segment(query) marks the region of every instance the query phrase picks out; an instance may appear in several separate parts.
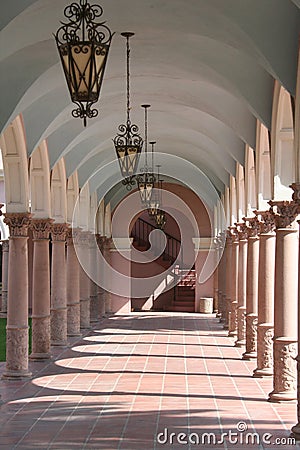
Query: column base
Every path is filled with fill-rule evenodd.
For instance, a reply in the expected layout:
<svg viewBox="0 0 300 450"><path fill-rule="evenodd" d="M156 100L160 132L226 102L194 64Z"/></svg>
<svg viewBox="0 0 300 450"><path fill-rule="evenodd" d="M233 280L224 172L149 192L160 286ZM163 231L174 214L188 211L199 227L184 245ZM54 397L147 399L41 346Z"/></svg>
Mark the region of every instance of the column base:
<svg viewBox="0 0 300 450"><path fill-rule="evenodd" d="M71 332L66 335L69 337L81 337L82 335L82 333L78 333L74 332L74 333Z"/></svg>
<svg viewBox="0 0 300 450"><path fill-rule="evenodd" d="M62 347L67 347L68 342L66 341L60 341L56 340L58 341L51 341L51 346Z"/></svg>
<svg viewBox="0 0 300 450"><path fill-rule="evenodd" d="M89 325L90 326L86 326L82 325L84 326L80 326L80 330L90 330L93 328Z"/></svg>
<svg viewBox="0 0 300 450"><path fill-rule="evenodd" d="M237 331L229 331L228 333L228 337L237 337Z"/></svg>
<svg viewBox="0 0 300 450"><path fill-rule="evenodd" d="M30 353L29 359L32 361L41 361L51 359L51 354L49 353L32 353L31 355Z"/></svg>
<svg viewBox="0 0 300 450"><path fill-rule="evenodd" d="M273 376L273 370L272 368L268 368L258 369L258 368L253 371L253 377L257 378L261 378L266 377Z"/></svg>
<svg viewBox="0 0 300 450"><path fill-rule="evenodd" d="M235 343L235 347L239 347L240 348L245 346L246 345L246 341L244 340L237 340Z"/></svg>
<svg viewBox="0 0 300 450"><path fill-rule="evenodd" d="M27 379L32 377L32 373L29 371L24 371L26 370L20 371L6 370L2 375L2 379L5 380L20 380Z"/></svg>
<svg viewBox="0 0 300 450"><path fill-rule="evenodd" d="M289 402L298 400L297 399L297 392L295 391L289 391L285 392L271 392L269 395L268 401L271 402L277 403L289 401Z"/></svg>
<svg viewBox="0 0 300 450"><path fill-rule="evenodd" d="M245 360L249 360L256 359L257 357L257 353L255 352L245 352L244 354L243 352L242 359Z"/></svg>

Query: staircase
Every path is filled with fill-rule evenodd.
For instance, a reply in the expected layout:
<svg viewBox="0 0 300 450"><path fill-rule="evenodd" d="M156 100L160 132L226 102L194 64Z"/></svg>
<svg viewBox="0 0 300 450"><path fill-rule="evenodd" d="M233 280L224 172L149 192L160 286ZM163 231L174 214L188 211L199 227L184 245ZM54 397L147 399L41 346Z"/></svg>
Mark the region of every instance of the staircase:
<svg viewBox="0 0 300 450"><path fill-rule="evenodd" d="M167 278L172 279L171 283L173 284L172 293L173 291L172 301L164 309L169 311L184 312L195 312L195 272L194 268L190 270L183 267L183 263L181 263L181 267L177 266L168 272ZM146 251L150 249L149 235L152 231L157 229L155 226L141 218L139 218L135 223L130 236L133 238L133 246L140 251ZM176 260L180 251L181 242L177 239L167 233L164 233L167 240L164 252L154 261L165 269L170 268ZM159 247L155 248L155 243L152 242L151 250L155 253ZM165 290L164 290L159 294L162 295Z"/></svg>

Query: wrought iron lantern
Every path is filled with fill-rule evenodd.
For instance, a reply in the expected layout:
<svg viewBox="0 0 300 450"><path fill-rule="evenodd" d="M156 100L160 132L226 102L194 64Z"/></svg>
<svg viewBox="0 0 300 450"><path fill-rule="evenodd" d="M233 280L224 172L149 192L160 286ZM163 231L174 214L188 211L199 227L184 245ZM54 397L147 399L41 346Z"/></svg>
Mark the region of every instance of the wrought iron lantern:
<svg viewBox="0 0 300 450"><path fill-rule="evenodd" d="M160 209L156 212L155 219L156 224L159 229L163 230L166 224L166 216L164 211Z"/></svg>
<svg viewBox="0 0 300 450"><path fill-rule="evenodd" d="M80 0L78 4L74 2L65 8L64 15L69 21L65 22L61 21L62 26L57 31L54 35L71 98L71 99L77 106L72 112L73 117L78 117L84 120L84 127L87 123L87 118L92 118L98 116L98 110L93 108L93 104L97 102L99 97L110 46L113 34L104 22L96 22L96 20L103 15L103 8L99 5L92 5L86 0Z"/></svg>
<svg viewBox="0 0 300 450"><path fill-rule="evenodd" d="M153 188L154 187L155 179L153 167L153 152L152 155L152 167L148 167L148 154L147 149L148 135L148 127L147 112L150 105L146 104L142 105L145 111L145 165L141 170L141 174L137 176L137 182L141 200L142 205L148 207L151 201Z"/></svg>
<svg viewBox="0 0 300 450"><path fill-rule="evenodd" d="M160 165L157 165L158 170L157 173L157 189L155 189L155 184L153 190L151 199L149 203L148 210L148 214L150 218L155 220L155 217L158 212L160 206L159 197L159 184L160 186L159 171ZM153 141L149 143L152 145L152 155L153 153L153 149L155 142Z"/></svg>
<svg viewBox="0 0 300 450"><path fill-rule="evenodd" d="M123 183L129 191L134 183L134 177L136 173L143 144L143 139L138 133L139 129L137 125L131 123L130 116L130 55L129 38L135 35L131 32L124 32L120 34L126 38L127 70L127 119L126 124L122 124L118 126L119 133L115 136L114 141L115 148L122 176L124 177Z"/></svg>

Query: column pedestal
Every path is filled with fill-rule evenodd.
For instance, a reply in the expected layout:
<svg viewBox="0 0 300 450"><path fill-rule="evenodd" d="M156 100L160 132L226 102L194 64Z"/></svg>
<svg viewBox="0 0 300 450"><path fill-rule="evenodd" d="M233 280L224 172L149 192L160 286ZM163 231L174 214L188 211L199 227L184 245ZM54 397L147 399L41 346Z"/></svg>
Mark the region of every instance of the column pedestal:
<svg viewBox="0 0 300 450"><path fill-rule="evenodd" d="M8 271L8 298L6 338L6 366L3 375L3 379L18 379L27 378L31 376L28 366L28 265L28 253L27 238L31 215L27 213L6 213L4 221L9 227L10 231L10 251Z"/></svg>
<svg viewBox="0 0 300 450"><path fill-rule="evenodd" d="M49 237L52 221L51 219L32 219L33 239L33 256L32 305L32 352L29 359L36 360L40 360L49 359L51 355L50 352L50 269L49 246Z"/></svg>
<svg viewBox="0 0 300 450"><path fill-rule="evenodd" d="M51 318L50 322L51 334L51 345L56 346L67 346L67 300L66 277L66 236L68 228L68 225L63 223L54 223L51 229L52 239L52 265L51 288Z"/></svg>

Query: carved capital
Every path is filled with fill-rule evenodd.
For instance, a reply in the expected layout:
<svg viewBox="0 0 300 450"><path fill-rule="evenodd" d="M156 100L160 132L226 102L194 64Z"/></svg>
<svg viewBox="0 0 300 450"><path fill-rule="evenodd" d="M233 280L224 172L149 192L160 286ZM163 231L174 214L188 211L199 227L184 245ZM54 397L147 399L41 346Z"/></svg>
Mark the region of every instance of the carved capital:
<svg viewBox="0 0 300 450"><path fill-rule="evenodd" d="M67 231L66 242L67 240L67 245L77 245L79 244L81 229L79 228L69 228Z"/></svg>
<svg viewBox="0 0 300 450"><path fill-rule="evenodd" d="M65 242L69 226L68 224L64 223L53 223L51 227L51 233L52 241L57 242Z"/></svg>
<svg viewBox="0 0 300 450"><path fill-rule="evenodd" d="M28 229L30 225L32 215L29 213L5 213L5 217L4 222L5 223L9 226L10 234L11 237L27 237L28 235Z"/></svg>
<svg viewBox="0 0 300 450"><path fill-rule="evenodd" d="M8 252L9 250L9 240L4 240L0 241L2 242L2 252L5 253L3 252Z"/></svg>
<svg viewBox="0 0 300 450"><path fill-rule="evenodd" d="M271 207L271 211L273 215L276 229L281 228L295 228L295 220L298 215L299 211L299 206L292 201L274 201L270 200L269 203Z"/></svg>
<svg viewBox="0 0 300 450"><path fill-rule="evenodd" d="M31 224L31 228L33 232L33 239L38 240L42 240L49 239L49 235L51 230L51 226L53 222L53 219L32 219Z"/></svg>
<svg viewBox="0 0 300 450"><path fill-rule="evenodd" d="M228 230L228 234L230 234L230 238L233 245L233 243L238 243L239 241L239 236L238 231L236 226L230 226Z"/></svg>
<svg viewBox="0 0 300 450"><path fill-rule="evenodd" d="M260 230L260 224L258 219L257 216L252 216L254 217L244 217L243 219L247 227L247 230L248 238L257 238Z"/></svg>
<svg viewBox="0 0 300 450"><path fill-rule="evenodd" d="M240 241L243 240L247 240L248 238L248 233L246 224L243 222L239 222L235 224L237 225L236 226L238 235Z"/></svg>
<svg viewBox="0 0 300 450"><path fill-rule="evenodd" d="M270 234L274 232L275 228L275 223L273 213L269 210L265 211L254 211L259 220L259 230L260 234Z"/></svg>

